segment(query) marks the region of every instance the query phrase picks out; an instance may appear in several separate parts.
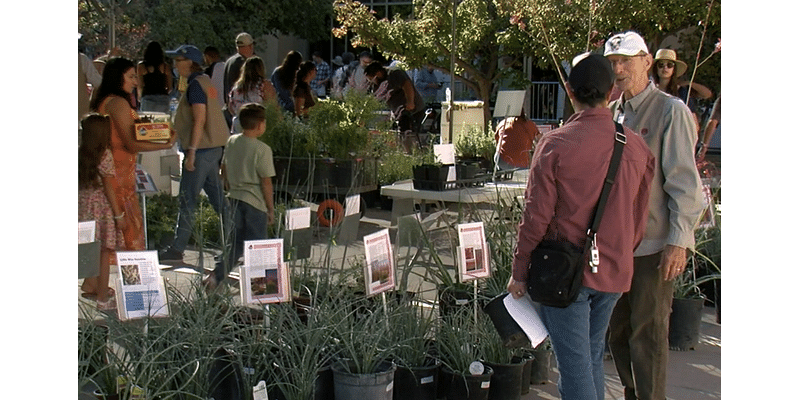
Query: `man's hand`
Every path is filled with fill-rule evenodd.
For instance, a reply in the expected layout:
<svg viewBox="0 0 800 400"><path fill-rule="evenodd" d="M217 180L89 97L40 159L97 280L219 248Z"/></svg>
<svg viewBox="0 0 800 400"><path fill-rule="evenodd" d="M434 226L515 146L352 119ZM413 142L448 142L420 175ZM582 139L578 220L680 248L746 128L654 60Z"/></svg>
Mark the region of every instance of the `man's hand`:
<svg viewBox="0 0 800 400"><path fill-rule="evenodd" d="M662 271L662 276L664 280L673 280L684 271L687 259L686 253L686 249L684 248L672 245L667 245L662 252L661 261L659 267Z"/></svg>

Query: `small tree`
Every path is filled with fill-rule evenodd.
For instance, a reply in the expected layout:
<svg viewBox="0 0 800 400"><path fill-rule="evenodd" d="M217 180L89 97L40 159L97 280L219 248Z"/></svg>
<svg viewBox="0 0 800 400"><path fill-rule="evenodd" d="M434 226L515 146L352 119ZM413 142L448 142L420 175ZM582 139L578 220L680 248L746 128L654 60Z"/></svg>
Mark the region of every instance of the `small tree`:
<svg viewBox="0 0 800 400"><path fill-rule="evenodd" d="M378 19L372 9L354 0L334 0L334 13L341 26L333 30L334 36L343 37L349 32L353 34L352 42L354 46L374 47L385 56L402 62L409 68L417 68L430 64L444 73L454 75L476 94L484 103L484 114L487 121L491 118L490 99L493 84L504 72L498 68L498 59L502 56L511 56L513 61L523 58L521 40L525 37L518 27L499 14L498 0L464 0L457 3L455 13L455 68L451 69L452 46L454 38L452 32L454 2L450 0L414 0L413 15L401 16L395 15L394 20Z"/></svg>

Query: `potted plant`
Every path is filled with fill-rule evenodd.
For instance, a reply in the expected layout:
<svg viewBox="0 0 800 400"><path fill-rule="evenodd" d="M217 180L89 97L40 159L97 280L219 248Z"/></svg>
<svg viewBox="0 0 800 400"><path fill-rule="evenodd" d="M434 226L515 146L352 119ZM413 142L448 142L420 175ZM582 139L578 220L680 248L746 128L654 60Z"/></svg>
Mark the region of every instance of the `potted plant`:
<svg viewBox="0 0 800 400"><path fill-rule="evenodd" d="M388 339L390 343L394 343L392 356L396 364L394 395L394 399L436 400L439 369L439 362L433 350L433 336L435 332L436 316L432 308L421 307L410 302L392 302L388 317L390 327Z"/></svg>
<svg viewBox="0 0 800 400"><path fill-rule="evenodd" d="M288 400L332 399L334 391L330 366L332 342L332 326L343 313L338 307L339 303L320 299L310 309L303 320L290 304L281 304L271 307L270 320L270 335L267 340L275 351L272 354L270 376L272 392L279 392L283 397L271 396L269 398L281 398Z"/></svg>
<svg viewBox="0 0 800 400"><path fill-rule="evenodd" d="M506 347L492 322L486 313L479 313L477 324L477 334L479 342L479 351L485 364L493 369L489 398L500 400L518 400L521 395L523 383L523 371L527 360L520 356L521 352L516 349ZM528 379L525 379L524 385L529 385Z"/></svg>
<svg viewBox="0 0 800 400"><path fill-rule="evenodd" d="M492 135L483 127L475 125L470 125L464 128L467 130L461 134L456 141L455 146L455 152L458 157L458 163L465 166L469 165L478 164L479 170L486 171L491 171L493 168L493 161L496 148L496 144ZM468 171L472 168L464 168L464 171Z"/></svg>
<svg viewBox="0 0 800 400"><path fill-rule="evenodd" d="M478 330L472 309L462 308L457 310L443 320L436 334L436 352L442 364L439 398L445 397L449 400L464 399L475 400L488 398L493 370L479 360L482 356L479 349Z"/></svg>
<svg viewBox="0 0 800 400"><path fill-rule="evenodd" d="M396 366L391 359L393 344L388 342L387 337L391 328L388 321L388 317L381 307L373 307L366 298L356 298L352 296L345 296L335 308L344 311L337 315L338 323L333 326L332 334L336 343L334 347L334 359L332 366L335 398L352 399L365 398L390 400L393 396L393 382Z"/></svg>
<svg viewBox="0 0 800 400"><path fill-rule="evenodd" d="M694 251L688 257L686 269L674 280L673 291L672 311L670 315L669 336L669 347L673 350L691 350L698 343L700 328L706 296L701 290L701 285L710 282L718 282L721 278L721 270L719 264L720 247L721 243L720 228L719 221L715 226L696 229L695 234L696 247Z"/></svg>

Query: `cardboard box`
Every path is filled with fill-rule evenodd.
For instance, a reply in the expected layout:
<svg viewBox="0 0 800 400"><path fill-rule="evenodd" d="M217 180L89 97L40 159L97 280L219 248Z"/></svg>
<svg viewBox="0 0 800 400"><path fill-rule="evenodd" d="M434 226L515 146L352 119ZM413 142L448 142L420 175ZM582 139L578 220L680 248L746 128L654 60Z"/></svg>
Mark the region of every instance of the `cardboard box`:
<svg viewBox="0 0 800 400"><path fill-rule="evenodd" d="M151 116L145 116L135 122L136 140L152 141L165 141L169 139L171 130L171 124L167 115L153 115Z"/></svg>

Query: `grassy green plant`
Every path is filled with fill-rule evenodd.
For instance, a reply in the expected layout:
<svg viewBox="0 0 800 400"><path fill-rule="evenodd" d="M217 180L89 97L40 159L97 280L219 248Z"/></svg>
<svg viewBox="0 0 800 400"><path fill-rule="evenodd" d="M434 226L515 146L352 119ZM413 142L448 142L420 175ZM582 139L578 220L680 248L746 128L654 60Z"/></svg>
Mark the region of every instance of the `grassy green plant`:
<svg viewBox="0 0 800 400"><path fill-rule="evenodd" d="M308 124L317 139L323 154L331 158L344 159L358 157L367 155L370 141L370 135L368 125L373 119L376 111L382 108L382 105L375 97L350 91L345 97L344 102L333 100L322 100L316 103L309 111Z"/></svg>
<svg viewBox="0 0 800 400"><path fill-rule="evenodd" d="M333 334L336 340L336 357L349 372L355 374L373 374L381 364L389 360L394 351L394 344L387 340L391 328L388 322L388 316L381 307L375 307L365 299L350 298L354 301L346 302L342 308L350 311L341 316L341 323L334 325Z"/></svg>
<svg viewBox="0 0 800 400"><path fill-rule="evenodd" d="M472 362L479 361L482 356L478 348L477 331L472 308L466 307L462 307L447 318L443 320L436 334L436 344L437 354L442 364L454 372L461 374L469 374L469 367Z"/></svg>
<svg viewBox="0 0 800 400"><path fill-rule="evenodd" d="M434 359L430 348L435 330L437 320L435 310L431 307L422 307L410 302L392 302L388 316L388 323L390 327L387 339L389 343L395 343L392 355L397 364L409 368L431 365Z"/></svg>
<svg viewBox="0 0 800 400"><path fill-rule="evenodd" d="M717 213L714 226L695 229L695 250L689 254L685 271L675 279L673 286L673 298L702 298L706 296L701 292L700 285L721 279L721 217Z"/></svg>
<svg viewBox="0 0 800 400"><path fill-rule="evenodd" d="M388 152L381 156L378 166L378 185L389 185L397 181L409 179L413 177L412 169L416 161L414 157L403 152L395 150Z"/></svg>
<svg viewBox="0 0 800 400"><path fill-rule="evenodd" d="M319 371L329 363L331 355L332 338L331 333L333 324L337 323L336 319L342 312L336 303L325 301L317 303L306 315L308 320L303 320L290 304L282 304L271 307L270 317L271 331L267 340L274 351L270 360L274 366L269 370L273 385L278 388L288 400L307 400L313 398L316 379Z"/></svg>
<svg viewBox="0 0 800 400"><path fill-rule="evenodd" d="M455 150L457 155L464 158L482 158L488 160L493 160L494 155L496 148L496 144L493 135L489 134L489 129L476 125L466 125L463 132L458 138L455 144Z"/></svg>

